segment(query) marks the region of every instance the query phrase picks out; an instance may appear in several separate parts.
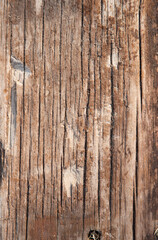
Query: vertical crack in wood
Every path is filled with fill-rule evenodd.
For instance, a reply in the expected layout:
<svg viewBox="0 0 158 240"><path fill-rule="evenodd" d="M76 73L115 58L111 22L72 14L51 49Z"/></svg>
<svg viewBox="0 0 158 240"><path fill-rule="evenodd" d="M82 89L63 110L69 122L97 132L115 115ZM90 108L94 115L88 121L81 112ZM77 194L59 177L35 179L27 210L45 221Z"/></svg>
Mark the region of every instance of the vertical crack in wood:
<svg viewBox="0 0 158 240"><path fill-rule="evenodd" d="M13 87L11 89L11 119L10 134L10 149L13 145L15 140L16 134L16 127L17 123L16 125L17 109L17 94L16 83L14 83Z"/></svg>
<svg viewBox="0 0 158 240"><path fill-rule="evenodd" d="M129 64L131 60L130 51L130 47L129 34L127 36L127 40L128 52Z"/></svg>
<svg viewBox="0 0 158 240"><path fill-rule="evenodd" d="M136 154L135 171L135 183L133 185L133 223L132 227L133 231L133 240L137 239L136 238L136 203L138 196L138 172L139 156L139 139L138 122L138 104L136 107Z"/></svg>
<svg viewBox="0 0 158 240"><path fill-rule="evenodd" d="M88 64L88 78L87 95L87 100L86 111L85 128L85 148L84 165L83 183L83 228L82 239L84 239L85 215L85 210L86 198L86 194L87 188L86 190L87 184L86 185L87 171L87 167L88 149L88 133L89 117L89 113L90 95L90 68L91 50L91 20L92 22L91 15L91 10L90 12L89 30L89 47ZM91 3L92 5L92 0Z"/></svg>
<svg viewBox="0 0 158 240"><path fill-rule="evenodd" d="M61 207L62 209L63 195L63 169L62 156L61 159L61 181L60 185L61 183L60 188L60 201Z"/></svg>
<svg viewBox="0 0 158 240"><path fill-rule="evenodd" d="M44 42L45 28L45 0L43 0L43 10L42 23L42 59L44 56L44 46L45 40Z"/></svg>
<svg viewBox="0 0 158 240"><path fill-rule="evenodd" d="M36 16L35 14L34 28L33 44L33 66L34 80L36 79L36 64L35 60L36 48L36 31L37 33L36 24Z"/></svg>
<svg viewBox="0 0 158 240"><path fill-rule="evenodd" d="M132 225L133 233L133 240L136 240L136 209L135 194L135 188L133 183L133 221Z"/></svg>
<svg viewBox="0 0 158 240"><path fill-rule="evenodd" d="M138 171L139 157L139 138L138 123L138 107L137 105L136 120L136 161L135 165L136 163L135 170L135 179L136 193L136 200L138 196Z"/></svg>
<svg viewBox="0 0 158 240"><path fill-rule="evenodd" d="M59 222L60 224L59 219L59 200L57 195L57 240L59 240Z"/></svg>
<svg viewBox="0 0 158 240"><path fill-rule="evenodd" d="M139 12L138 16L139 20L139 74L140 90L140 94L141 108L141 112L142 110L142 101L143 95L142 80L142 45L141 30L141 8L142 0L140 0L139 5Z"/></svg>
<svg viewBox="0 0 158 240"><path fill-rule="evenodd" d="M7 198L7 202L8 214L9 219L10 217L10 176L8 176L8 187Z"/></svg>
<svg viewBox="0 0 158 240"><path fill-rule="evenodd" d="M44 217L44 209L45 195L45 127L43 130L43 187L42 202L42 217Z"/></svg>
<svg viewBox="0 0 158 240"><path fill-rule="evenodd" d="M26 13L26 0L24 0L24 31L23 29L24 33L23 31L24 36L24 40L23 51L23 61L24 67L23 82L23 99L22 103L23 107L23 128L24 130L25 122L25 78L26 62L26 23L27 19L25 18L27 18Z"/></svg>
<svg viewBox="0 0 158 240"><path fill-rule="evenodd" d="M101 69L101 65L102 51L102 40L101 42L101 55L99 61L99 73L100 87L100 113L101 115L102 107L102 85L101 87L102 80ZM100 38L102 39L102 37Z"/></svg>
<svg viewBox="0 0 158 240"><path fill-rule="evenodd" d="M54 32L54 64L55 66L56 53L56 47L55 49L56 43L56 25L55 23Z"/></svg>
<svg viewBox="0 0 158 240"><path fill-rule="evenodd" d="M104 20L103 17L103 0L101 0L100 5L101 3L101 60L102 58L102 49L103 35L104 32L103 23L104 25L103 20Z"/></svg>
<svg viewBox="0 0 158 240"><path fill-rule="evenodd" d="M100 224L100 153L99 151L98 162L98 214L99 226Z"/></svg>
<svg viewBox="0 0 158 240"><path fill-rule="evenodd" d="M2 183L3 171L5 159L5 150L3 146L2 142L0 142L0 187Z"/></svg>
<svg viewBox="0 0 158 240"><path fill-rule="evenodd" d="M72 106L72 95L71 97L72 93L71 95L72 87L72 83L73 69L72 71L73 67L72 61L73 53L73 32L71 29L71 38L70 47L71 45L70 52L70 106ZM76 103L76 97L75 99L75 105Z"/></svg>
<svg viewBox="0 0 158 240"><path fill-rule="evenodd" d="M107 42L107 46L109 43L109 10L108 12L109 8L109 1L107 0L106 2L107 16L106 15L107 19L106 23L107 25L106 32Z"/></svg>
<svg viewBox="0 0 158 240"><path fill-rule="evenodd" d="M102 71L101 67L102 59L102 52L103 36L103 26L102 28L103 24L103 0L100 1L101 15L101 28L102 26L101 31L101 52L99 60L99 73L100 89L100 118L102 115L102 74L101 69ZM98 166L98 214L99 226L100 224L100 163L101 159L100 158L101 156L100 151L101 151L99 146ZM96 96L96 91L95 93L95 98Z"/></svg>
<svg viewBox="0 0 158 240"><path fill-rule="evenodd" d="M73 197L72 193L73 195L72 190L72 183L70 187L71 199L71 213L73 209Z"/></svg>
<svg viewBox="0 0 158 240"><path fill-rule="evenodd" d="M37 164L38 178L39 180L39 166L40 150L40 144L41 140L40 142L41 134L41 77L40 77L39 81L39 85L38 100L38 149L37 160Z"/></svg>
<svg viewBox="0 0 158 240"><path fill-rule="evenodd" d="M57 101L57 105L56 116L56 126L55 139L55 161L57 161L57 146L58 132L58 109L59 111L58 107L58 103Z"/></svg>
<svg viewBox="0 0 158 240"><path fill-rule="evenodd" d="M54 166L53 168L54 162L54 124L55 126L54 121L54 103L55 99L54 86L54 78L53 80L53 95L52 99L53 97L52 102L53 100L52 105L52 129L51 144L51 186L53 183L53 174ZM51 200L52 202L52 198L51 196ZM52 205L51 203L51 207L52 209Z"/></svg>
<svg viewBox="0 0 158 240"><path fill-rule="evenodd" d="M111 228L112 212L112 200L113 184L113 160L114 154L113 150L114 146L114 94L113 77L113 62L112 57L113 59L112 51L113 53L113 48L112 39L111 42L111 52L110 56L111 68L111 121L110 138L110 153L111 151L110 158L110 190L109 201L110 217L110 230L111 232Z"/></svg>
<svg viewBox="0 0 158 240"><path fill-rule="evenodd" d="M82 0L81 5L81 74L82 88L82 92L83 90L83 42L84 28L84 6L83 1L85 0Z"/></svg>
<svg viewBox="0 0 158 240"><path fill-rule="evenodd" d="M59 90L60 106L60 122L61 120L61 108L62 104L61 100L62 102L61 94L62 88L61 90L62 86L62 71L61 73L62 69L61 71L62 63L61 55L62 53L62 26L63 22L62 24L63 20L63 1L61 0L60 11L60 38L59 53L59 67L60 65L59 69L60 67L59 74L59 79L60 77L59 82L60 80L59 85Z"/></svg>
<svg viewBox="0 0 158 240"><path fill-rule="evenodd" d="M15 236L16 240L17 238L18 234L17 236L18 232L18 217L17 204L17 200L16 198L15 212Z"/></svg>
<svg viewBox="0 0 158 240"><path fill-rule="evenodd" d="M88 125L88 115L89 101L89 97L88 95L88 100L86 110L86 123L85 138L85 147L84 145L85 150L84 163L84 168L83 183L83 229L82 240L84 239L84 235L83 237L84 232L85 216L85 211L86 195L86 184L87 168L87 159L88 151L87 147L88 143L87 137L88 133L87 129Z"/></svg>
<svg viewBox="0 0 158 240"><path fill-rule="evenodd" d="M96 105L96 73L95 66L96 62L94 58L94 111L95 113ZM95 43L96 45L96 40Z"/></svg>
<svg viewBox="0 0 158 240"><path fill-rule="evenodd" d="M12 28L12 21L10 19L10 59L12 55L12 39L13 35Z"/></svg>
<svg viewBox="0 0 158 240"><path fill-rule="evenodd" d="M123 100L125 108L125 117L124 132L125 132L124 135L124 143L125 155L126 157L127 151L126 149L127 145L126 147L127 143L127 119L128 105L128 101L127 94L125 90L126 88L125 73L125 65L123 65Z"/></svg>
<svg viewBox="0 0 158 240"><path fill-rule="evenodd" d="M46 112L46 59L44 55L43 65L44 69L44 74L43 79L44 83L43 81L44 89L44 108Z"/></svg>
<svg viewBox="0 0 158 240"><path fill-rule="evenodd" d="M115 4L115 11L116 25L116 37L118 33L118 17L117 8ZM119 52L119 47L118 50ZM118 65L119 65L119 64L118 63Z"/></svg>
<svg viewBox="0 0 158 240"><path fill-rule="evenodd" d="M65 156L66 142L66 136L67 130L66 130L67 116L67 81L65 84L65 109L64 124L64 129L63 144L63 167L65 167Z"/></svg>
<svg viewBox="0 0 158 240"><path fill-rule="evenodd" d="M22 156L22 120L20 116L20 142L19 146L20 150L19 155L19 200L21 204L21 170Z"/></svg>
<svg viewBox="0 0 158 240"><path fill-rule="evenodd" d="M28 238L28 228L29 214L29 200L30 190L29 177L27 179L27 201L26 206L27 204L26 209L26 232L25 239L27 240Z"/></svg>
<svg viewBox="0 0 158 240"><path fill-rule="evenodd" d="M29 159L28 166L27 181L27 197L26 216L26 240L28 239L28 231L29 215L29 209L30 201L29 203L30 199L30 185L31 169L31 158L32 154L31 156L32 150L32 134L31 132L32 128L31 130L32 122L32 108L33 110L32 101L32 89L31 92L31 101L30 106L31 104L30 111L30 117L29 132L30 139L29 150Z"/></svg>

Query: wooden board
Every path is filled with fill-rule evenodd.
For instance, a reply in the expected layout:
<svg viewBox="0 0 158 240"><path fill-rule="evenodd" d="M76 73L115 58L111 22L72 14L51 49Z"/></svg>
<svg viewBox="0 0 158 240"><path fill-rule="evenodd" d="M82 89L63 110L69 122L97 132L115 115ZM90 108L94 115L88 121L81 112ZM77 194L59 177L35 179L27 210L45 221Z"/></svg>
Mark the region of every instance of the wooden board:
<svg viewBox="0 0 158 240"><path fill-rule="evenodd" d="M87 239L90 229L101 231L103 240L115 239L120 240L153 240L153 232L158 226L158 188L157 129L157 18L157 0L47 0L0 0L0 134L0 239L5 240L57 239L74 240Z"/></svg>

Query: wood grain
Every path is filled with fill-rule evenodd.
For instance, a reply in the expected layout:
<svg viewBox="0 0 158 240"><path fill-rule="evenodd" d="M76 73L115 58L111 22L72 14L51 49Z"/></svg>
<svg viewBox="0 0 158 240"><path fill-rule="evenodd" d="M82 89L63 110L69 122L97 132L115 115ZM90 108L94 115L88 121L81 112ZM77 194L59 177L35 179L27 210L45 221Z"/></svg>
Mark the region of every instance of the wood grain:
<svg viewBox="0 0 158 240"><path fill-rule="evenodd" d="M59 239L87 239L90 229L95 229L102 232L102 240L114 239L121 240L144 240L153 239L153 234L158 225L158 180L157 139L157 45L157 5L156 0L133 0L129 1L113 0L0 0L0 140L0 239L4 240Z"/></svg>

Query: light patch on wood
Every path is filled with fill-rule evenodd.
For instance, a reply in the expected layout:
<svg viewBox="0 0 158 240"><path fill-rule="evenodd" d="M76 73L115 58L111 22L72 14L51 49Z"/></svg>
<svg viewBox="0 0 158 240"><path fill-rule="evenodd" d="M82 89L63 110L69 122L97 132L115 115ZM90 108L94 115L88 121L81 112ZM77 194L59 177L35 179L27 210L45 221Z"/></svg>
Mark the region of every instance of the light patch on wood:
<svg viewBox="0 0 158 240"><path fill-rule="evenodd" d="M68 124L67 125L67 137L69 141L69 145L73 150L74 144L76 144L80 136L78 129L77 131L77 126L76 125L72 126Z"/></svg>
<svg viewBox="0 0 158 240"><path fill-rule="evenodd" d="M107 58L106 65L108 68L113 67L117 69L118 67L119 58L118 53L118 49L116 48L114 48L112 52L112 66L111 63L111 58L110 54Z"/></svg>
<svg viewBox="0 0 158 240"><path fill-rule="evenodd" d="M67 197L70 197L71 195L71 186L75 187L76 185L84 183L83 182L83 168L80 167L76 169L76 166L71 166L73 167L70 167L64 170L63 175L63 179L64 187L66 191L67 195Z"/></svg>
<svg viewBox="0 0 158 240"><path fill-rule="evenodd" d="M36 11L37 15L40 13L42 5L42 0L36 0Z"/></svg>
<svg viewBox="0 0 158 240"><path fill-rule="evenodd" d="M95 146L96 151L97 150L95 158L91 167L91 182L92 180L91 188L93 196L93 198L97 198L98 190L98 146ZM96 145L98 145L97 143Z"/></svg>
<svg viewBox="0 0 158 240"><path fill-rule="evenodd" d="M99 149L98 150L99 146L99 128L100 122L98 125L98 121L99 115L100 114L98 110L96 108L95 112L96 120L95 118L94 127L94 136L95 138L93 150L94 154L94 158L93 163L91 166L91 183L92 181L91 187L91 191L93 194L93 198L97 198L98 190L98 159L99 155L98 157Z"/></svg>
<svg viewBox="0 0 158 240"><path fill-rule="evenodd" d="M115 15L114 1L115 0L109 0L109 10L108 8L109 12L108 12L110 17L114 17Z"/></svg>
<svg viewBox="0 0 158 240"><path fill-rule="evenodd" d="M118 49L116 48L113 49L112 58L112 63L113 67L117 68L118 66L119 57L118 56Z"/></svg>
<svg viewBox="0 0 158 240"><path fill-rule="evenodd" d="M81 240L83 238L81 237L77 237L77 240Z"/></svg>
<svg viewBox="0 0 158 240"><path fill-rule="evenodd" d="M106 63L106 67L110 68L111 65L110 60L110 54L107 58Z"/></svg>

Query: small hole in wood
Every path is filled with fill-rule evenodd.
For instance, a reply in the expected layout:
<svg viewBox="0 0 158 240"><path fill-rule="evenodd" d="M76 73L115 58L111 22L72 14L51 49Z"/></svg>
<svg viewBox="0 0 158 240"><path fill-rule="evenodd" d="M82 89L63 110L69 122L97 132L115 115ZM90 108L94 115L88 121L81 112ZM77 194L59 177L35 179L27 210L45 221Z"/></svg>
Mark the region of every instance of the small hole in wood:
<svg viewBox="0 0 158 240"><path fill-rule="evenodd" d="M96 230L90 230L88 235L88 239L99 240L101 239L101 232Z"/></svg>

